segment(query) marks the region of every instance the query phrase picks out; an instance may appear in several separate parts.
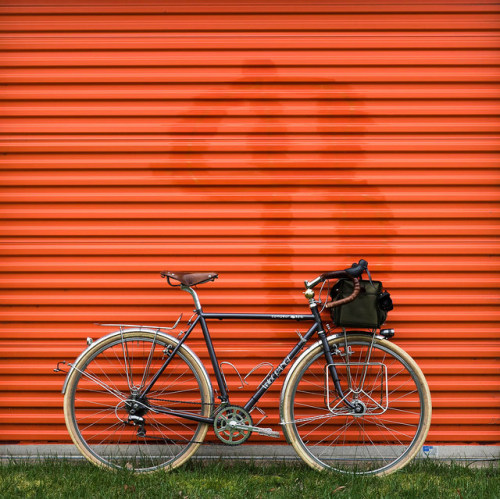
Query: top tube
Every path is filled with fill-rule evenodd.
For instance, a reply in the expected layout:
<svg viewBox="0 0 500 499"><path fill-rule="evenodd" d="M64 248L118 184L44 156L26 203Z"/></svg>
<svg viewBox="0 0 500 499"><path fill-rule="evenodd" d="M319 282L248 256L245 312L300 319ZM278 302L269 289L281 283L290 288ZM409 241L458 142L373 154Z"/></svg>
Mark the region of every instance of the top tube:
<svg viewBox="0 0 500 499"><path fill-rule="evenodd" d="M274 320L294 320L298 321L307 320L315 320L314 314L287 314L265 313L204 313L196 291L190 287L181 285L181 289L188 292L193 298L193 299L197 313L207 319L217 319L221 320L226 319L250 319L257 320L255 319Z"/></svg>
<svg viewBox="0 0 500 499"><path fill-rule="evenodd" d="M226 319L249 319L254 320L258 319L269 320L293 320L298 321L315 320L315 316L312 314L287 314L265 313L209 313L201 312L200 315L207 319L217 319L221 320Z"/></svg>

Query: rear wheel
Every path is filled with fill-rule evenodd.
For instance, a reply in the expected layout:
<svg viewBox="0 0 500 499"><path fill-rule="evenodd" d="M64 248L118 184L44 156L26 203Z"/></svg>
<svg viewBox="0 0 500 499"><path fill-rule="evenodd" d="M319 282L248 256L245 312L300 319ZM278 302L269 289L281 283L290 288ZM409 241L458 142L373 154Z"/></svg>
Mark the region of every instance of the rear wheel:
<svg viewBox="0 0 500 499"><path fill-rule="evenodd" d="M205 371L196 356L182 346L150 392L144 396L141 393L164 362L168 355L177 344L177 340L156 332L137 331L112 334L103 341L97 342L75 365L65 392L64 409L67 427L74 443L86 458L97 465L109 468L126 468L141 472L154 471L161 468L173 469L190 458L202 442L208 429L207 424L159 412L163 409L209 417L213 408L213 394Z"/></svg>
<svg viewBox="0 0 500 499"><path fill-rule="evenodd" d="M318 345L305 352L291 371L285 384L282 401L281 414L286 436L302 459L316 469L333 469L343 472L384 475L400 469L414 457L424 442L430 425L431 415L431 401L428 386L421 370L412 358L400 348L386 340L373 339L367 335L347 335L347 347L343 336L329 338L329 344L345 398L340 399L335 390L330 372L326 363L322 346Z"/></svg>

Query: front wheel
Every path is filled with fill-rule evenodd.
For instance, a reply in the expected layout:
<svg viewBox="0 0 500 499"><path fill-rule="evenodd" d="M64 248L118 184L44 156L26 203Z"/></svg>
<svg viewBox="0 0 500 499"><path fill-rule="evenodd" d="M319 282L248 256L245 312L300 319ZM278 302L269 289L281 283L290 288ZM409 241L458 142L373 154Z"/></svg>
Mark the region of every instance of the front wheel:
<svg viewBox="0 0 500 499"><path fill-rule="evenodd" d="M281 403L281 417L285 435L298 454L307 464L319 470L330 469L348 473L385 475L400 469L414 457L424 442L429 429L431 417L431 400L428 385L421 370L412 358L402 349L386 340L378 339L368 335L353 334L347 336L347 346L344 335L332 336L328 340L334 363L344 394L342 400L336 393L332 379L331 370L326 362L322 345L318 343L305 352L293 367L284 385Z"/></svg>
<svg viewBox="0 0 500 499"><path fill-rule="evenodd" d="M144 389L178 343L176 339L161 333L143 330L114 333L98 341L80 356L68 378L64 401L64 410L67 427L74 443L82 454L93 463L106 468L125 468L140 472L150 472L161 468L170 469L177 467L189 459L203 441L208 429L208 424L196 422L161 410L181 412L198 416L209 417L213 409L213 394L207 374L196 355L182 345L166 369L148 393L143 395Z"/></svg>

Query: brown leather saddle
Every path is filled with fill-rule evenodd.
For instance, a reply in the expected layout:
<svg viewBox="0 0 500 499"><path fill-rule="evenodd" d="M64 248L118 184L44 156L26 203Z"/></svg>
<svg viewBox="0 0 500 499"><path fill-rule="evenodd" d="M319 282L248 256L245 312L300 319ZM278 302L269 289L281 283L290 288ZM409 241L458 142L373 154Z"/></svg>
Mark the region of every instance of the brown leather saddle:
<svg viewBox="0 0 500 499"><path fill-rule="evenodd" d="M205 283L210 281L214 281L218 276L216 272L204 273L181 272L161 271L161 277L166 278L171 285L170 279L173 279L179 282L185 286L192 286Z"/></svg>

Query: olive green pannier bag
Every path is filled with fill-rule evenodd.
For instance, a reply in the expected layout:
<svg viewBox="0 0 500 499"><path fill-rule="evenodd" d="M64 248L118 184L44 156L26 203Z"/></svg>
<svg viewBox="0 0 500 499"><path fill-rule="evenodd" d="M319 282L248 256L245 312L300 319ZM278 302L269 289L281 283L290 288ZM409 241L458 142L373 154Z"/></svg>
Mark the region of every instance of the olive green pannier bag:
<svg viewBox="0 0 500 499"><path fill-rule="evenodd" d="M331 315L335 325L341 327L349 327L368 328L373 329L378 328L385 322L388 312L393 309L393 304L389 293L383 289L383 285L381 281L360 280L360 291L357 297L351 302L331 309ZM331 290L330 295L333 301L336 301L348 297L353 293L354 287L353 281L349 279L340 279Z"/></svg>

